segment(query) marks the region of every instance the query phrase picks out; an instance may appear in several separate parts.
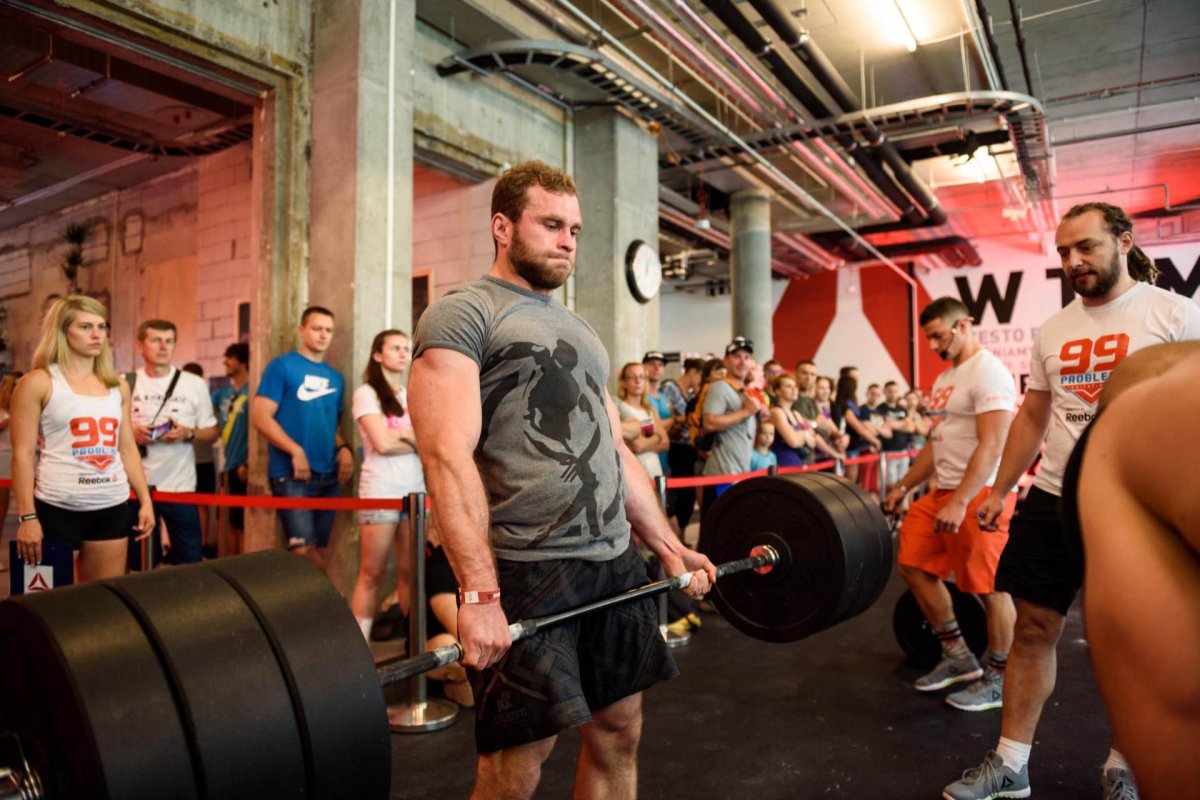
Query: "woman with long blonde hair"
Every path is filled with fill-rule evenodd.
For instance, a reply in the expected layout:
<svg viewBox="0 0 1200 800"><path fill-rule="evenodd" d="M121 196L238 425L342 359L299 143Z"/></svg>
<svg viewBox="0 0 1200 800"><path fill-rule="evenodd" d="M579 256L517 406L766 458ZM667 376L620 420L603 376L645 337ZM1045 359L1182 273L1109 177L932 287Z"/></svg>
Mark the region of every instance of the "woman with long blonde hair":
<svg viewBox="0 0 1200 800"><path fill-rule="evenodd" d="M658 418L647 396L647 380L644 364L637 362L629 362L624 365L619 376L619 397L618 408L624 440L652 478L662 475L663 470L657 453L666 451L669 446L669 437L662 420Z"/></svg>
<svg viewBox="0 0 1200 800"><path fill-rule="evenodd" d="M108 340L107 311L101 303L87 296L73 295L55 300L43 318L41 335L29 373L20 381L13 396L10 426L13 450L13 487L19 515L17 550L26 563L40 564L43 542L66 542L79 552L76 563L77 581L84 582L122 575L125 569L130 522L129 493L131 484L141 504L134 527L143 539L152 529L155 516L130 423L130 390L114 370ZM43 441L35 468L39 431Z"/></svg>

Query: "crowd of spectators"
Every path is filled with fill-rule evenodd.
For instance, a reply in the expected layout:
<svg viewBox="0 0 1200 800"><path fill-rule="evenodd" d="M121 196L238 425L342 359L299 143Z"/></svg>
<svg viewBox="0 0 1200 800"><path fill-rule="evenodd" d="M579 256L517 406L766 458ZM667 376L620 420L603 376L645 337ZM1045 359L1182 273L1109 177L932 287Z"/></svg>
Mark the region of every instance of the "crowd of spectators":
<svg viewBox="0 0 1200 800"><path fill-rule="evenodd" d="M224 374L210 391L198 364L173 364L177 328L170 320L149 319L139 326L136 346L142 367L121 377L129 428L149 487L160 491L246 494L248 482L249 431L252 427L268 441L268 482L275 496L330 497L342 495L361 464L358 486L360 497L400 497L425 489L402 381L409 357L407 336L399 330L382 331L376 338L362 384L353 392L353 415L363 442L358 456L339 430L346 392L341 374L323 361L335 330L331 311L313 305L302 314L296 349L268 363L251 395L249 347L244 343L232 343L224 353ZM670 490L667 513L681 538L700 507L702 513L740 474L768 468L817 465L877 490L877 473L846 461L869 451L898 454L885 460L888 483L904 473L909 461L901 453L921 446L929 427L922 394L915 390L902 394L898 381L869 385L861 399L855 367L841 367L836 378L821 374L813 360L803 360L790 371L775 359L759 365L752 342L740 337L730 343L722 357L684 358L676 375L667 379L668 356L656 350L622 366L616 377L621 434L650 477L731 476L728 483ZM185 564L216 555L217 531L224 535L223 554L241 552L245 512L235 507L215 517L208 506L164 502L153 506L152 552L156 563ZM397 561L399 616L408 614L408 519L402 512L380 510L359 513L361 564L352 604L365 636L371 638L376 602L391 551ZM279 512L287 547L327 570L333 512L287 510ZM79 361L68 329L83 317L95 322L94 306L74 304L46 317L61 328L68 353L56 367L59 381L98 368ZM7 448L8 406L16 378L9 377L0 392L0 444ZM150 503L130 501L130 528L141 533L137 520ZM129 536L129 566L139 568L140 536ZM17 537L40 541L41 531L28 526ZM434 531L431 557L442 560ZM113 448L115 461L131 460ZM58 335L45 330L47 342Z"/></svg>

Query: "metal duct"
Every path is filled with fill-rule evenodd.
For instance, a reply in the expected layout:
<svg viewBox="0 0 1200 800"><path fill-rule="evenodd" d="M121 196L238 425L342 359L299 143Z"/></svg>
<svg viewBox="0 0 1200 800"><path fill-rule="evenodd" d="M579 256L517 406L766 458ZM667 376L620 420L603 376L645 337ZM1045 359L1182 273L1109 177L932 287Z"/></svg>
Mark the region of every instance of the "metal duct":
<svg viewBox="0 0 1200 800"><path fill-rule="evenodd" d="M797 28L774 0L749 0L750 4L803 63L844 112L860 111L862 107L858 99L828 59L805 32ZM913 173L909 165L875 125L868 121L864 131L873 149L881 155L902 187L920 206L926 217L925 224L940 225L946 222L947 216L930 190ZM816 112L827 116L829 112Z"/></svg>
<svg viewBox="0 0 1200 800"><path fill-rule="evenodd" d="M806 109L819 116L831 116L827 107L805 83L786 61L758 32L753 24L736 8L731 0L703 0L705 6L756 56L761 59L788 90ZM860 166L870 179L900 211L902 219L911 227L925 222L925 215L867 151L860 148L852 134L844 130L838 130L834 137L852 159Z"/></svg>

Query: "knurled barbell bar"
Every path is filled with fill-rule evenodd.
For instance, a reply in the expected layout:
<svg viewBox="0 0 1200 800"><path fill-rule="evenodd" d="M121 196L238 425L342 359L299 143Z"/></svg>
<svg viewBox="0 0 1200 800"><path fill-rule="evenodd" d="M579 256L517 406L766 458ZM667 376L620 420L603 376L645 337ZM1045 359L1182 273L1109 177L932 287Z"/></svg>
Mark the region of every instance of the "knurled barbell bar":
<svg viewBox="0 0 1200 800"><path fill-rule="evenodd" d="M39 779L43 790L28 798L263 798L385 798L389 794L391 744L382 687L459 659L457 645L376 666L345 601L309 562L277 550L15 598L0 604L0 745L10 737L23 747L20 761L0 750L0 764ZM876 600L892 568L891 537L879 507L857 486L825 474L748 479L732 487L713 505L702 526L701 547L718 566L721 577L709 597L736 628L766 641L792 642L861 613ZM688 577L676 576L541 618L512 623L514 640L575 616L682 587Z"/></svg>

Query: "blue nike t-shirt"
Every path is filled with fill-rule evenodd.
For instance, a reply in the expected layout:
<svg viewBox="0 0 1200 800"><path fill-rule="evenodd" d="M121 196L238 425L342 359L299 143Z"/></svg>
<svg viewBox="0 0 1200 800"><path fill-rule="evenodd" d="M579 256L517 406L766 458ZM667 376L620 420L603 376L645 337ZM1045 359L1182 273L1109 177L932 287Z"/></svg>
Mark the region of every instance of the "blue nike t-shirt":
<svg viewBox="0 0 1200 800"><path fill-rule="evenodd" d="M342 407L344 380L338 372L323 362L313 361L294 351L270 360L261 376L257 394L278 403L275 419L289 436L302 446L313 473L331 473L336 471L335 436ZM292 461L290 455L269 444L268 477L292 476Z"/></svg>

